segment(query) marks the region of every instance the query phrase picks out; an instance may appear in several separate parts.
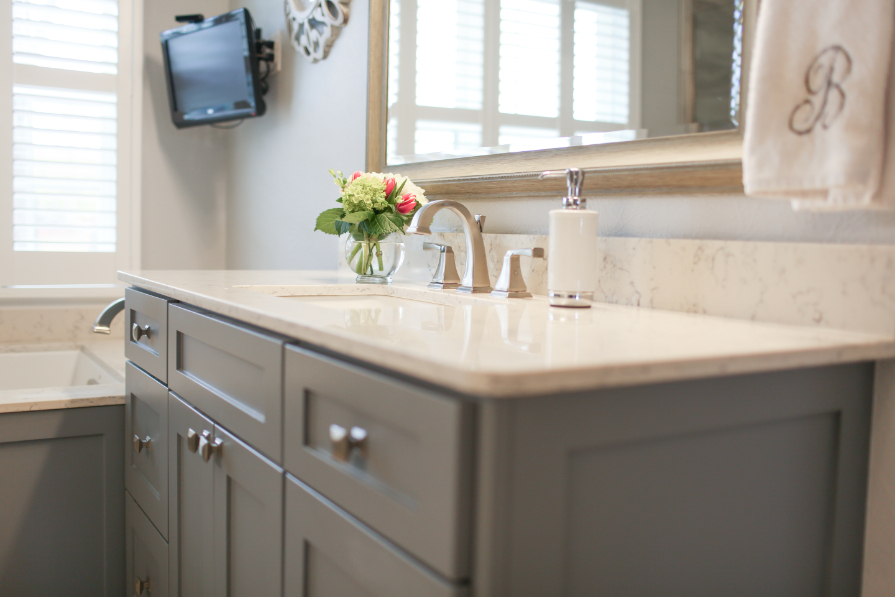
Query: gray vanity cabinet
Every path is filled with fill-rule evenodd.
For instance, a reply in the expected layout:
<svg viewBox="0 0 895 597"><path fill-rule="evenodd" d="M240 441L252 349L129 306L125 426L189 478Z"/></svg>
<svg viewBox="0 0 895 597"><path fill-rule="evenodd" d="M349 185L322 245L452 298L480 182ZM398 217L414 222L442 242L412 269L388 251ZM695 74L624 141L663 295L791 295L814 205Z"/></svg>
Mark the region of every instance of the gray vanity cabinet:
<svg viewBox="0 0 895 597"><path fill-rule="evenodd" d="M169 597L168 572L168 545L130 495L126 494L125 498L126 504L126 581L127 593L139 597Z"/></svg>
<svg viewBox="0 0 895 597"><path fill-rule="evenodd" d="M169 430L169 494L170 592L172 597L214 597L214 564L213 555L214 515L213 502L214 468L212 463L204 461L199 451L199 438L213 439L214 423L170 392L168 396Z"/></svg>
<svg viewBox="0 0 895 597"><path fill-rule="evenodd" d="M131 363L126 364L125 419L125 486L162 535L167 538L168 526L168 391L165 386Z"/></svg>
<svg viewBox="0 0 895 597"><path fill-rule="evenodd" d="M279 597L281 593L282 558L282 470L186 403L172 392L169 397L170 447L170 567L172 596L193 597L228 595L259 597Z"/></svg>
<svg viewBox="0 0 895 597"><path fill-rule="evenodd" d="M423 567L299 480L287 474L285 495L285 596L292 597L464 597L468 594L467 587L450 583Z"/></svg>

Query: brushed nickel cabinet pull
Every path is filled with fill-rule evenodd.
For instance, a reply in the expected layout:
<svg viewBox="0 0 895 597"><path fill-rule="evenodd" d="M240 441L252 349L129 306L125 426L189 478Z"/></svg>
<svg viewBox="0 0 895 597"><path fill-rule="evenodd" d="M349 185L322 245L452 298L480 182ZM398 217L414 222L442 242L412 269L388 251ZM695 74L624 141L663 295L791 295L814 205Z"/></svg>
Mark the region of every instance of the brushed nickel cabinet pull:
<svg viewBox="0 0 895 597"><path fill-rule="evenodd" d="M366 456L367 450L367 441L368 435L367 431L360 427L354 426L349 431L337 424L332 424L329 429L329 433L331 442L331 451L334 458L341 462L347 462L350 458L352 452L356 451L362 456Z"/></svg>
<svg viewBox="0 0 895 597"><path fill-rule="evenodd" d="M144 591L151 592L151 582L149 576L144 580L142 580L137 577L135 584L135 591L137 596L142 595Z"/></svg>
<svg viewBox="0 0 895 597"><path fill-rule="evenodd" d="M138 323L134 323L132 327L132 340L137 343L140 339L140 338L145 336L147 339L151 338L151 329L148 324L141 327Z"/></svg>
<svg viewBox="0 0 895 597"><path fill-rule="evenodd" d="M200 437L198 433L193 429L189 427L187 438L187 447L191 453L196 453L199 447Z"/></svg>
<svg viewBox="0 0 895 597"><path fill-rule="evenodd" d="M134 434L133 443L134 451L139 454L144 449L150 452L152 440L150 436L146 436L146 437L142 439L138 436Z"/></svg>

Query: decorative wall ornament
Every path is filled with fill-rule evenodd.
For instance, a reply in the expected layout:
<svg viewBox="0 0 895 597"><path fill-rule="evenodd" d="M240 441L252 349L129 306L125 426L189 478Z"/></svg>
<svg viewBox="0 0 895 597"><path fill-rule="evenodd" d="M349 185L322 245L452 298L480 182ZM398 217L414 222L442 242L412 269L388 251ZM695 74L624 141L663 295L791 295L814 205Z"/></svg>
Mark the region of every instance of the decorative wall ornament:
<svg viewBox="0 0 895 597"><path fill-rule="evenodd" d="M284 0L286 17L292 43L296 50L301 53L312 62L320 61L327 57L330 48L342 27L347 24L348 16L348 0ZM307 8L298 8L302 4Z"/></svg>

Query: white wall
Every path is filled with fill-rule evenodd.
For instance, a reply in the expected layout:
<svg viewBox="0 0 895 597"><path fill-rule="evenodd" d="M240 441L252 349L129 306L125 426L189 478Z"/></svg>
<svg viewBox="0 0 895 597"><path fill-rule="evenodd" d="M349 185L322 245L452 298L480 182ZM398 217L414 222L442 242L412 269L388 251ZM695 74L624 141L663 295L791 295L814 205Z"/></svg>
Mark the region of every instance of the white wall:
<svg viewBox="0 0 895 597"><path fill-rule="evenodd" d="M201 13L209 17L229 11L228 0L145 0L144 5L144 75L142 169L142 268L147 269L221 269L225 266L226 178L226 132L205 126L191 129L177 130L172 123L165 84L159 33L179 25L173 20L176 14Z"/></svg>
<svg viewBox="0 0 895 597"><path fill-rule="evenodd" d="M229 269L331 269L336 267L337 238L313 231L317 213L337 205L338 190L327 171L331 168L348 172L364 169L368 3L364 0L352 0L349 21L336 40L327 59L313 65L297 53L288 42L282 0L243 0L232 2L231 8L246 6L267 39L277 30L283 30L283 70L270 78L270 90L265 99L268 111L265 116L252 120L229 132L230 142L226 263Z"/></svg>

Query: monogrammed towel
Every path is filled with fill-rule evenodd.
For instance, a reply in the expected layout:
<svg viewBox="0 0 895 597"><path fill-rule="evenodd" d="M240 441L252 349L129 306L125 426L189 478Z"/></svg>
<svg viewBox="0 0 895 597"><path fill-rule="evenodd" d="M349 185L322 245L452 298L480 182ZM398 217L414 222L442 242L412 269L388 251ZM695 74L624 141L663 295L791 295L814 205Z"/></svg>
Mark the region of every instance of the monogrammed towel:
<svg viewBox="0 0 895 597"><path fill-rule="evenodd" d="M895 156L895 82L893 54L895 11L893 0L762 0L760 7L750 74L743 157L744 186L747 195L792 200L797 209L838 210L895 207L895 175Z"/></svg>

